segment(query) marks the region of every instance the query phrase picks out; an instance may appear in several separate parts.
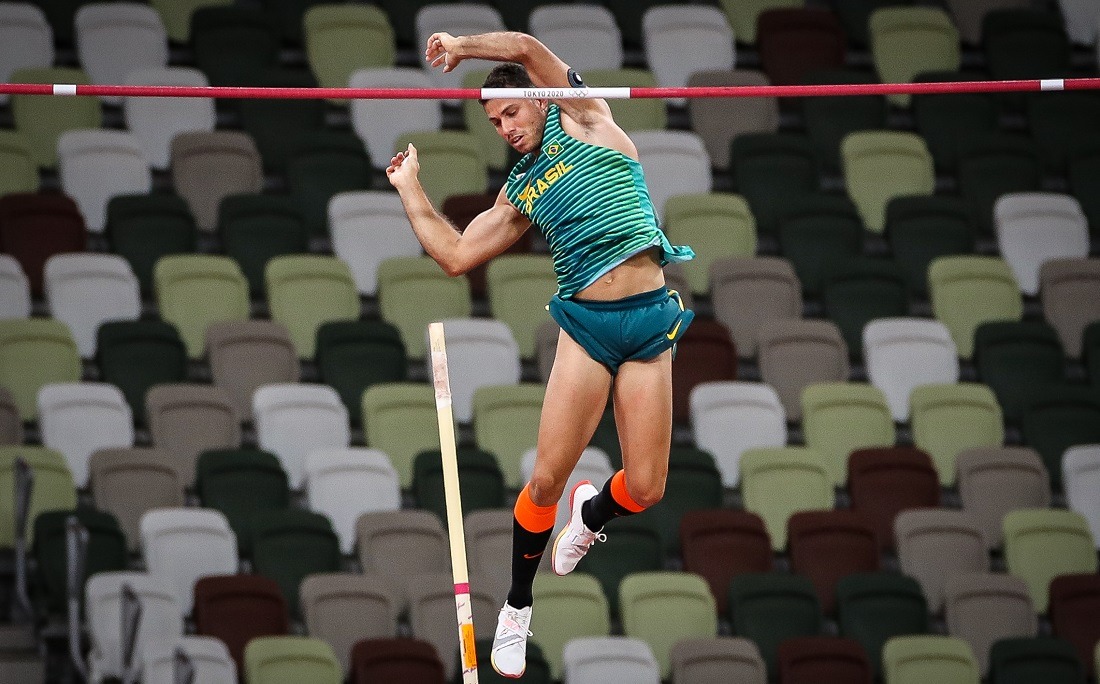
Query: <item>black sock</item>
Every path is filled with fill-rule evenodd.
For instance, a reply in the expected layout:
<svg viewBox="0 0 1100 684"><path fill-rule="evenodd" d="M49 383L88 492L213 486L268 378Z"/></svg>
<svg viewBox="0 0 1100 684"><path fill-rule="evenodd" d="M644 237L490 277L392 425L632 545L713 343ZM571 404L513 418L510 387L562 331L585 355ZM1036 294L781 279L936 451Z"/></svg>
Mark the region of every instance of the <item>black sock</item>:
<svg viewBox="0 0 1100 684"><path fill-rule="evenodd" d="M514 518L513 523L512 568L512 581L507 600L508 605L514 608L521 609L532 605L532 585L544 552L553 531L553 527L541 532L532 532L526 529Z"/></svg>
<svg viewBox="0 0 1100 684"><path fill-rule="evenodd" d="M613 478L609 478L597 495L584 502L581 513L582 520L589 531L599 532L612 518L633 515L633 512L625 508L616 501L612 494L612 482Z"/></svg>

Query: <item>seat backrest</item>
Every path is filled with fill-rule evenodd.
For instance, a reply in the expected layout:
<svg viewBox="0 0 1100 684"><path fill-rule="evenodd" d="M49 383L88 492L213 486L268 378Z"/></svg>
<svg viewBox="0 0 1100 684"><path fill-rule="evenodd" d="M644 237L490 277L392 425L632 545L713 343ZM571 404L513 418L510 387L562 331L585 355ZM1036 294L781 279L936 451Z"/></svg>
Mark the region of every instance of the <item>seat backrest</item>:
<svg viewBox="0 0 1100 684"><path fill-rule="evenodd" d="M737 350L742 357L751 358L757 354L759 328L771 321L802 318L802 288L789 262L775 257L745 258L719 259L712 264L710 275L710 292L716 319L726 325L730 332Z"/></svg>
<svg viewBox="0 0 1100 684"><path fill-rule="evenodd" d="M444 684L445 678L443 665L433 645L423 640L406 637L384 639L364 639L354 644L351 653L351 681L357 684L367 684L378 681L414 681L426 684Z"/></svg>
<svg viewBox="0 0 1100 684"><path fill-rule="evenodd" d="M765 684L767 677L766 666L755 643L745 637L719 637L684 639L674 644L670 652L672 678L679 684L703 684L720 680L726 677L745 684Z"/></svg>
<svg viewBox="0 0 1100 684"><path fill-rule="evenodd" d="M26 134L31 145L32 155L37 167L54 168L58 162L58 139L62 133L73 130L98 128L102 122L101 105L97 98L79 98L73 101L62 102L33 95L13 95L9 100L16 130ZM90 78L84 70L70 67L43 67L23 67L12 72L9 80L13 83L64 83L80 85L90 85Z"/></svg>
<svg viewBox="0 0 1100 684"><path fill-rule="evenodd" d="M609 636L611 629L608 602L598 581L590 575L578 572L565 576L558 576L547 573L537 573L532 589L534 598L539 602L540 611L533 614L533 641L539 644L545 654L554 678L560 678L563 672L563 647L570 641L577 638Z"/></svg>
<svg viewBox="0 0 1100 684"><path fill-rule="evenodd" d="M1094 539L1100 539L1100 499L1096 495L1100 488L1100 444L1074 446L1067 449L1063 457L1063 485L1067 504L1069 508L1085 516L1088 521Z"/></svg>
<svg viewBox="0 0 1100 684"><path fill-rule="evenodd" d="M153 445L171 453L183 483L192 483L196 462L201 453L208 450L237 448L241 442L240 418L233 406L228 391L218 386L179 383L157 385L151 388L146 397L146 413Z"/></svg>
<svg viewBox="0 0 1100 684"><path fill-rule="evenodd" d="M731 579L741 574L770 572L773 565L772 546L763 520L755 513L722 509L702 509L685 513L680 523L681 552L685 570L698 574L706 579L716 600L716 608L720 616L728 616L728 588Z"/></svg>
<svg viewBox="0 0 1100 684"><path fill-rule="evenodd" d="M787 547L787 524L790 516L799 511L831 509L834 503L833 482L831 474L820 453L805 447L754 448L747 451L741 457L741 487L745 510L759 514L765 522L774 550L781 551Z"/></svg>
<svg viewBox="0 0 1100 684"><path fill-rule="evenodd" d="M900 636L891 639L886 643L882 653L884 673L887 681L898 684L914 684L931 681L950 681L962 684L978 684L981 680L977 663L966 641L953 636Z"/></svg>
<svg viewBox="0 0 1100 684"><path fill-rule="evenodd" d="M909 418L911 392L920 385L935 383L954 383L959 381L959 364L955 345L946 326L937 321L910 318L876 319L865 326L863 334L865 363L869 381L884 392L895 422L904 422Z"/></svg>
<svg viewBox="0 0 1100 684"><path fill-rule="evenodd" d="M779 106L777 97L726 99L689 99L688 109L693 129L702 136L712 165L715 169L724 170L729 167L731 142L738 135L756 133L776 133L779 126ZM753 69L697 71L689 76L687 85L691 87L766 86L772 84L763 72Z"/></svg>
<svg viewBox="0 0 1100 684"><path fill-rule="evenodd" d="M549 318L545 309L531 306L531 302L548 301L557 291L557 280L552 259L545 255L523 254L512 254L498 256L489 263L486 273L487 295L492 316L508 325L518 346L521 358L533 358L535 354L535 328Z"/></svg>
<svg viewBox="0 0 1100 684"><path fill-rule="evenodd" d="M737 486L741 472L739 466L742 456L747 450L764 447L783 447L787 441L786 418L777 393L772 387L763 383L733 382L710 382L696 385L690 397L691 419L695 443L714 457L725 486L732 487Z"/></svg>
<svg viewBox="0 0 1100 684"><path fill-rule="evenodd" d="M1063 384L1066 378L1065 354L1054 329L1046 323L1035 321L1008 322L1008 321L982 323L974 333L974 364L979 376L994 392L1003 410L1005 420L1010 423L1018 423L1031 400L1034 390L1043 386Z"/></svg>
<svg viewBox="0 0 1100 684"><path fill-rule="evenodd" d="M308 576L303 582L300 593L302 612L309 634L331 644L345 673L351 669L352 646L362 639L394 637L397 632L398 600L383 578L353 573L329 573Z"/></svg>
<svg viewBox="0 0 1100 684"><path fill-rule="evenodd" d="M252 394L262 385L297 382L300 377L300 365L286 326L273 321L254 320L213 323L207 327L206 344L211 373L215 384L226 389L240 419L246 420L252 417Z"/></svg>
<svg viewBox="0 0 1100 684"><path fill-rule="evenodd" d="M1070 46L1063 19L1056 13L1028 6L987 11L982 22L982 43L989 72L995 79L1043 78L1056 77L1067 72L1069 66ZM1028 59L1021 59L1024 51L1028 52Z"/></svg>
<svg viewBox="0 0 1100 684"><path fill-rule="evenodd" d="M886 205L891 198L903 195L929 195L933 193L935 179L932 158L924 140L915 133L891 131L857 131L847 135L842 142L841 155L847 192L857 206L867 228L873 232L882 233L884 229Z"/></svg>
<svg viewBox="0 0 1100 684"><path fill-rule="evenodd" d="M141 607L137 640L134 651L135 661L140 662L142 655L165 641L173 641L183 635L183 613L169 581L151 574L127 571L98 573L87 580L85 591L85 612L89 629L91 645L89 664L93 678L121 677L123 673L121 630L123 615L123 592L128 588L137 596Z"/></svg>
<svg viewBox="0 0 1100 684"><path fill-rule="evenodd" d="M140 525L143 559L148 573L166 579L173 590L177 602L184 614L189 614L193 603L193 588L196 581L204 576L232 574L237 571L237 542L226 518L221 512L210 509L162 508L147 511L141 516Z"/></svg>
<svg viewBox="0 0 1100 684"><path fill-rule="evenodd" d="M336 257L287 255L273 258L268 263L266 271L267 292L273 319L286 325L300 358L311 358L315 355L316 332L322 323L334 320L356 320L359 316L359 300L349 267Z"/></svg>
<svg viewBox="0 0 1100 684"><path fill-rule="evenodd" d="M106 223L106 210L109 199L117 195L149 193L152 188L151 169L134 134L129 132L90 128L62 132L57 141L58 168L62 190L76 201L89 230L94 233L102 233Z"/></svg>
<svg viewBox="0 0 1100 684"><path fill-rule="evenodd" d="M174 99L130 97L123 100L123 113L127 128L134 133L140 144L145 158L154 169L167 170L170 166L174 137L192 132L213 132L216 121L215 105L213 98L200 98ZM160 67L135 68L125 75L124 84L138 86L167 86L204 87L210 85L202 72L190 67Z"/></svg>
<svg viewBox="0 0 1100 684"><path fill-rule="evenodd" d="M777 648L780 643L792 638L815 636L820 633L822 626L822 615L812 583L804 576L769 573L740 575L731 581L728 590L734 632L753 640L758 646L769 671L774 673L777 668Z"/></svg>
<svg viewBox="0 0 1100 684"><path fill-rule="evenodd" d="M835 483L842 484L845 476L845 466L852 451L866 447L889 446L895 442L894 422L883 393L871 384L845 383L821 383L807 386L802 393L803 427L806 445L821 455Z"/></svg>
<svg viewBox="0 0 1100 684"><path fill-rule="evenodd" d="M448 542L440 520L435 514L425 510L404 509L396 511L382 511L363 514L356 522L358 556L364 571L377 573L393 579L393 587L399 594L403 602L408 600L408 589L402 579L423 572L442 572L448 570L450 561Z"/></svg>
<svg viewBox="0 0 1100 684"><path fill-rule="evenodd" d="M438 131L422 131L400 135L395 145L397 150L406 150L409 144L415 145L421 158L433 167L422 166L426 172L419 175L426 193L435 206L441 206L451 196L481 193L488 189L488 160L481 143L473 134L465 131L442 130ZM432 167L437 168L442 167L442 171L429 171Z"/></svg>
<svg viewBox="0 0 1100 684"><path fill-rule="evenodd" d="M0 40L8 47L0 59L0 78L7 81L14 72L24 68L46 68L52 65L54 58L54 40L53 31L42 9L30 3L13 3L0 10ZM3 96L0 101L4 103L8 102L8 96Z"/></svg>
<svg viewBox="0 0 1100 684"><path fill-rule="evenodd" d="M331 645L318 638L295 636L270 636L255 638L244 649L244 664L245 680L253 684L275 684L288 681L308 681L320 684L340 684L343 680L343 671Z"/></svg>
<svg viewBox="0 0 1100 684"><path fill-rule="evenodd" d="M652 649L661 669L663 678L671 674L672 663L670 655L672 646L681 639L713 637L717 635L717 619L713 595L704 579L689 573L665 571L650 573L634 573L624 578L619 586L624 635L645 640Z"/></svg>
<svg viewBox="0 0 1100 684"><path fill-rule="evenodd" d="M446 338L448 366L455 420L464 423L470 422L473 417L473 397L478 388L493 385L517 384L520 379L520 357L518 345L507 324L498 320L463 318L459 319L446 319L442 321ZM426 361L430 366L431 358L426 357Z"/></svg>
<svg viewBox="0 0 1100 684"><path fill-rule="evenodd" d="M863 448L853 451L848 460L848 487L852 509L864 515L874 526L881 550L893 549L894 544L894 520L899 512L911 508L938 507L941 494L940 479L928 453L914 447Z"/></svg>
<svg viewBox="0 0 1100 684"><path fill-rule="evenodd" d="M398 476L385 453L375 449L349 448L312 449L306 456L304 470L306 497L311 509L326 516L332 521L344 554L352 553L355 542L355 524L361 514L368 512L398 510L401 504L401 494Z"/></svg>
<svg viewBox="0 0 1100 684"><path fill-rule="evenodd" d="M1100 639L1100 631L1096 618L1097 599L1100 594L1100 584L1095 573L1074 573L1054 578L1050 583L1049 616L1054 636L1067 641L1072 644L1080 661L1086 664L1085 668L1089 676L1096 675L1093 669L1096 645Z"/></svg>
<svg viewBox="0 0 1100 684"><path fill-rule="evenodd" d="M808 577L814 584L822 610L827 615L834 615L836 607L836 581L847 575L862 572L875 572L880 568L880 551L874 527L862 514L843 510L803 511L792 514L787 523L791 571Z"/></svg>
<svg viewBox="0 0 1100 684"><path fill-rule="evenodd" d="M979 45L981 40L982 22L985 15L992 10L1028 6L1027 0L948 0L947 5L951 12L952 17L959 30L961 40L971 46Z"/></svg>
<svg viewBox="0 0 1100 684"><path fill-rule="evenodd" d="M723 324L713 320L693 320L688 328L677 341L677 363L672 366L672 396L673 420L678 423L686 423L690 419L691 407L691 394L699 385L717 382L731 382L737 378L737 352L729 332Z"/></svg>
<svg viewBox="0 0 1100 684"><path fill-rule="evenodd" d="M949 328L961 359L971 359L974 348L974 331L983 322L997 320L1020 320L1023 312L1022 298L1014 278L1007 264L999 258L978 256L945 256L934 259L929 266L929 292L934 316Z"/></svg>
<svg viewBox="0 0 1100 684"><path fill-rule="evenodd" d="M841 636L855 639L861 644L877 673L881 671L883 660L883 647L890 639L899 635L914 635L928 633L928 615L926 603L916 580L906 576L881 572L877 573L851 575L841 579L837 584L838 616Z"/></svg>
<svg viewBox="0 0 1100 684"><path fill-rule="evenodd" d="M215 637L225 644L238 669L242 668L244 663L243 656L245 645L256 637L287 634L289 630L289 620L286 603L278 584L273 580L256 574L211 576L199 579L194 586L195 602L193 616L197 634Z"/></svg>
<svg viewBox="0 0 1100 684"><path fill-rule="evenodd" d="M233 194L259 193L262 189L263 172L260 154L253 139L246 133L239 131L199 131L181 132L172 138L170 152L173 188L189 205L199 227L206 232L212 232L216 229L217 211L222 199Z"/></svg>
<svg viewBox="0 0 1100 684"><path fill-rule="evenodd" d="M431 387L417 383L382 383L368 388L363 394L363 420L364 438L367 445L380 450L388 455L398 475L403 488L411 487L414 457L423 450L439 448L438 428L434 392Z"/></svg>
<svg viewBox="0 0 1100 684"><path fill-rule="evenodd" d="M1025 580L1037 612L1045 612L1048 607L1050 581L1061 575L1077 573L1095 573L1097 569L1096 544L1089 530L1087 520L1077 512L1051 509L1022 509L1008 512L1003 519L1005 543L1005 559L1008 572Z"/></svg>
<svg viewBox="0 0 1100 684"><path fill-rule="evenodd" d="M759 14L757 25L757 46L762 68L774 85L792 85L802 83L807 74L818 69L836 69L843 66L847 49L847 41L842 27L834 14L826 9L817 7L791 7L765 10Z"/></svg>
<svg viewBox="0 0 1100 684"><path fill-rule="evenodd" d="M587 637L574 639L565 644L562 655L564 682L610 681L617 677L640 684L656 684L661 681L660 668L649 645L643 640L629 637L607 636L603 637Z"/></svg>
<svg viewBox="0 0 1100 684"><path fill-rule="evenodd" d="M269 510L256 513L253 518L253 541L252 552L253 570L257 573L274 579L278 584L293 617L300 617L301 604L299 594L302 581L311 574L340 571L342 559L338 540L328 519L319 514L295 508L289 508L282 510Z"/></svg>
<svg viewBox="0 0 1100 684"><path fill-rule="evenodd" d="M780 680L787 684L870 684L873 680L873 670L861 645L852 639L832 637L802 637L788 640L780 644L777 654Z"/></svg>
<svg viewBox="0 0 1100 684"><path fill-rule="evenodd" d="M9 254L2 254L0 258L0 319L25 319L30 317L31 307L31 299L29 282L18 260Z"/></svg>
<svg viewBox="0 0 1100 684"><path fill-rule="evenodd" d="M323 448L344 448L350 445L350 430L347 410L333 389L326 386L289 383L268 385L258 388L253 396L253 412L259 447L277 455L287 473L291 489L300 489L303 485L305 461L309 452Z"/></svg>
<svg viewBox="0 0 1100 684"><path fill-rule="evenodd" d="M1067 384L1036 387L1024 410L1021 425L1023 441L1038 452L1049 475L1052 489L1056 492L1062 488L1061 464L1065 451L1073 445L1100 443L1100 401L1093 390L1080 386Z"/></svg>
<svg viewBox="0 0 1100 684"><path fill-rule="evenodd" d="M375 168L383 168L396 150L396 141L401 135L418 131L440 131L442 124L441 103L428 100L383 100L357 99L351 101L350 108L352 129L364 143L371 155L371 160ZM356 70L352 73L346 85L352 88L430 88L434 85L427 72L422 69L411 67L376 67Z"/></svg>
<svg viewBox="0 0 1100 684"><path fill-rule="evenodd" d="M848 379L850 370L848 349L836 324L829 321L793 319L764 323L759 330L758 363L762 381L775 388L790 423L800 421L802 417L801 395L804 388L813 384L828 382L843 382Z"/></svg>
<svg viewBox="0 0 1100 684"><path fill-rule="evenodd" d="M5 253L14 258L21 268L32 296L42 296L44 289L44 265L48 258L55 254L70 252L83 252L86 248L87 237L83 219L74 201L63 195L44 195L26 192L18 192L0 197L0 237ZM11 304L18 304L18 299Z"/></svg>
<svg viewBox="0 0 1100 684"><path fill-rule="evenodd" d="M699 134L687 131L660 130L656 131L635 131L632 137L638 152L640 162L645 172L654 211L659 219L664 217L665 203L670 197L681 194L710 192L712 188L710 162L703 139Z"/></svg>
<svg viewBox="0 0 1100 684"><path fill-rule="evenodd" d="M301 21L307 61L320 87L337 88L347 87L352 73L363 68L392 66L396 60L393 29L384 11L380 7L355 5L332 6L317 5L307 9Z"/></svg>
<svg viewBox="0 0 1100 684"><path fill-rule="evenodd" d="M971 448L959 453L956 459L957 476L956 483L963 508L973 514L981 525L986 542L991 549L1000 548L1003 542L1002 520L1005 514L1012 510L1026 508L1047 508L1050 503L1050 488L1048 475L1037 452L1029 447L1005 446Z"/></svg>
<svg viewBox="0 0 1100 684"><path fill-rule="evenodd" d="M872 12L868 23L873 61L880 80L885 83L912 82L917 75L927 72L957 72L961 64L961 50L959 33L947 12L943 9L927 7L882 7ZM894 95L889 100L901 106L908 106L910 97Z"/></svg>
<svg viewBox="0 0 1100 684"><path fill-rule="evenodd" d="M1100 319L1100 311L1097 307L1097 299L1100 294L1100 259L1053 259L1042 264L1039 273L1039 286L1044 318L1055 328L1066 354L1071 358L1081 358L1085 328L1093 321Z"/></svg>
<svg viewBox="0 0 1100 684"><path fill-rule="evenodd" d="M167 66L169 55L168 36L160 15L156 9L140 3L113 3L109 5L89 4L80 7L74 18L77 57L94 84L121 84L134 68ZM105 96L104 102L119 104L122 99L116 96ZM118 45L126 45L124 52L118 49Z"/></svg>
<svg viewBox="0 0 1100 684"><path fill-rule="evenodd" d="M148 389L158 384L185 382L188 373L186 348L175 327L163 321L107 321L98 330L97 359L102 379L120 388L138 422L144 422L145 399Z"/></svg>
<svg viewBox="0 0 1100 684"><path fill-rule="evenodd" d="M197 232L194 219L185 201L174 195L147 194L143 195L122 195L111 198L107 206L107 221L104 232L113 252L125 258L136 276L143 296L153 291L153 274L157 260L166 255L192 252L197 249Z"/></svg>
<svg viewBox="0 0 1100 684"><path fill-rule="evenodd" d="M686 85L691 74L700 71L733 69L735 61L734 35L722 11L714 7L657 6L646 9L642 21L643 45L646 59L660 86L677 87ZM699 50L683 51L682 45L697 45Z"/></svg>
<svg viewBox="0 0 1100 684"><path fill-rule="evenodd" d="M175 680L177 654L181 652L194 670L195 681L209 682L211 684L233 684L239 681L236 666L230 655L226 645L216 638L199 636L184 636L175 641L161 644L159 649L151 649L145 653L142 664L142 680L151 684L172 684Z"/></svg>
<svg viewBox="0 0 1100 684"><path fill-rule="evenodd" d="M1003 639L993 644L989 653L990 678L1000 684L1024 684L1039 675L1048 681L1078 682L1085 678L1085 668L1079 659L1072 644L1062 639L1045 637Z"/></svg>
<svg viewBox="0 0 1100 684"><path fill-rule="evenodd" d="M1038 294L1040 287L1040 271L1045 262L1055 259L1086 259L1089 252L1089 233L1087 220L1079 202L1073 196L1057 193L1023 192L1003 194L994 204L994 219L1000 253L1009 265L1022 292L1031 296Z"/></svg>
<svg viewBox="0 0 1100 684"><path fill-rule="evenodd" d="M472 307L469 284L465 279L448 278L436 263L427 256L389 258L381 263L377 271L379 311L383 319L395 325L401 332L410 359L424 358L426 353L427 324L434 321L469 316Z"/></svg>
<svg viewBox="0 0 1100 684"><path fill-rule="evenodd" d="M670 198L666 204L663 228L671 240L680 244L692 244L696 258L679 266L689 285L682 290L669 279L665 284L671 289L677 289L682 296L690 296L692 292L705 293L709 291L711 265L715 260L725 257L750 257L755 254L757 245L755 221L750 208L743 197L728 193L680 194ZM690 301L684 300L685 306L690 308Z"/></svg>
<svg viewBox="0 0 1100 684"><path fill-rule="evenodd" d="M530 32L556 54L569 56L570 66L585 75L592 69L618 69L622 67L623 57L621 32L611 11L599 5L585 5L581 6L554 3L534 7L528 18Z"/></svg>
<svg viewBox="0 0 1100 684"><path fill-rule="evenodd" d="M975 383L954 383L950 384L928 384L917 387L912 392L910 398L914 444L931 455L942 482L947 485L953 484L956 473L955 460L960 452L973 447L1001 447L1005 438L1003 415L995 396L988 387Z"/></svg>
<svg viewBox="0 0 1100 684"><path fill-rule="evenodd" d="M52 383L42 387L38 394L38 423L43 445L63 454L77 486L87 488L89 476L88 459L99 449L132 447L135 439L132 415L120 390L115 386L104 383Z"/></svg>
<svg viewBox="0 0 1100 684"><path fill-rule="evenodd" d="M972 573L980 573L989 571L989 562L984 537L976 517L965 511L930 509L910 509L899 513L894 522L898 556L902 572L920 582L930 610L937 614L944 609L945 584L956 577Z"/></svg>
<svg viewBox="0 0 1100 684"><path fill-rule="evenodd" d="M141 306L138 280L128 262L120 256L101 254L55 254L46 261L44 275L46 295L51 316L64 322L69 328L83 358L95 357L98 326L109 320L138 320Z"/></svg>
<svg viewBox="0 0 1100 684"><path fill-rule="evenodd" d="M411 230L400 200L391 193L375 191L353 191L336 194L329 203L329 226L335 254L349 263L358 292L363 295L375 295L378 288L378 271L380 264L388 258L420 256L422 249Z"/></svg>
<svg viewBox="0 0 1100 684"><path fill-rule="evenodd" d="M420 571L411 576L408 587L409 599L409 622L414 634L434 645L444 665L444 670L451 679L459 674L459 651L454 646L454 627L448 619L455 609L453 576L448 572ZM492 619L499 611L498 600L479 587L471 584L470 601L475 628L475 638L488 639L493 633L495 624Z"/></svg>
<svg viewBox="0 0 1100 684"><path fill-rule="evenodd" d="M275 455L256 449L208 450L200 454L195 467L194 489L202 506L220 511L225 515L237 538L238 548L242 557L248 557L251 551L252 535L251 519L260 510L282 510L289 506L290 496L287 477Z"/></svg>
<svg viewBox="0 0 1100 684"><path fill-rule="evenodd" d="M212 323L222 321L243 321L249 318L248 285L238 264L228 256L196 255L168 255L158 260L154 270L154 282L158 307L161 318L177 327L186 346L189 357L195 360L205 355L205 329Z"/></svg>
<svg viewBox="0 0 1100 684"><path fill-rule="evenodd" d="M209 5L195 8L190 17L190 37L195 63L208 77L212 85L257 85L267 70L278 65L279 35L274 17L257 7L244 7Z"/></svg>
<svg viewBox="0 0 1100 684"><path fill-rule="evenodd" d="M415 42L417 46L426 45L428 37L433 33L443 31L456 35L465 35L505 30L505 25L500 12L490 4L472 3L461 3L431 4L420 7L415 16ZM439 69L432 69L430 74L436 87L458 87L465 73L482 67L473 61L460 65L453 71L443 75Z"/></svg>
<svg viewBox="0 0 1100 684"><path fill-rule="evenodd" d="M36 418L38 414L37 397L40 388L51 383L76 383L81 376L79 353L76 345L65 323L52 319L0 320L0 386L5 386L10 390L21 417L24 421Z"/></svg>
<svg viewBox="0 0 1100 684"><path fill-rule="evenodd" d="M15 539L15 522L14 515L16 504L14 499L17 461L21 458L29 467L35 479L27 512L27 521L33 522L40 513L53 510L70 510L76 507L76 491L72 477L62 455L56 451L40 446L9 446L0 448L0 548L13 549ZM28 545L34 542L34 524L28 524L25 535Z"/></svg>
<svg viewBox="0 0 1100 684"><path fill-rule="evenodd" d="M983 677L989 673L990 649L995 643L1004 639L1038 636L1038 623L1026 584L1018 578L1008 575L988 573L977 573L952 576L944 583L945 613L949 633L966 641L970 646Z"/></svg>
<svg viewBox="0 0 1100 684"><path fill-rule="evenodd" d="M90 489L97 508L115 515L126 536L130 551L138 551L140 539L140 521L143 514L152 509L184 506L184 483L180 478L170 453L161 449L140 448L100 450L94 453L90 461Z"/></svg>
<svg viewBox="0 0 1100 684"><path fill-rule="evenodd" d="M530 449L536 446L542 408L545 397L545 387L538 384L524 383L516 385L491 385L480 387L475 391L473 398L473 413L474 438L477 445L495 456L505 476L508 487L522 488L521 469L523 456Z"/></svg>

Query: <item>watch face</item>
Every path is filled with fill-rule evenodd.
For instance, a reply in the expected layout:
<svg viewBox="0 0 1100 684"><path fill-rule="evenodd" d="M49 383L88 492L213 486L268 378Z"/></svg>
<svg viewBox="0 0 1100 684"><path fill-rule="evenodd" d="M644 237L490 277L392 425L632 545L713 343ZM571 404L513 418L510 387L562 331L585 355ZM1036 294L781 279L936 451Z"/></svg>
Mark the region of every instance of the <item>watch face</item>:
<svg viewBox="0 0 1100 684"><path fill-rule="evenodd" d="M576 87L583 87L584 85L582 77L574 69L570 68L568 71L568 79L571 86Z"/></svg>

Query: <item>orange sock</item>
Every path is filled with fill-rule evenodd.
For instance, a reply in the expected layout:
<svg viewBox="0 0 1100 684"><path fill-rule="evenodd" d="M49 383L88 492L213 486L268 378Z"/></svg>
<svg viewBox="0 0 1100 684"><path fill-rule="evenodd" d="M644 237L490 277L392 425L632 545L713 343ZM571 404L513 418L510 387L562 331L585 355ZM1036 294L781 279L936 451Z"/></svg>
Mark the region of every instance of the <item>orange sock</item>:
<svg viewBox="0 0 1100 684"><path fill-rule="evenodd" d="M557 503L550 506L539 506L534 503L529 494L529 485L525 485L518 497L514 509L514 517L525 530L532 532L543 532L554 527L557 509Z"/></svg>

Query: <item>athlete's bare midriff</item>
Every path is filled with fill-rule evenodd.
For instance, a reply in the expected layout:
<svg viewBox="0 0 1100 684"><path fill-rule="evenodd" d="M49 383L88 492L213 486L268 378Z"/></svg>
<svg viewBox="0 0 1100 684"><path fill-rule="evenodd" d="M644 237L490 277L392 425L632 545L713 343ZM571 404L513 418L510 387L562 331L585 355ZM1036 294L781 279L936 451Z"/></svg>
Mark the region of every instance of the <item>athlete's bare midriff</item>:
<svg viewBox="0 0 1100 684"><path fill-rule="evenodd" d="M658 259L658 248L652 248L634 255L608 272L576 294L576 298L598 301L611 301L654 290L665 285L664 275Z"/></svg>

